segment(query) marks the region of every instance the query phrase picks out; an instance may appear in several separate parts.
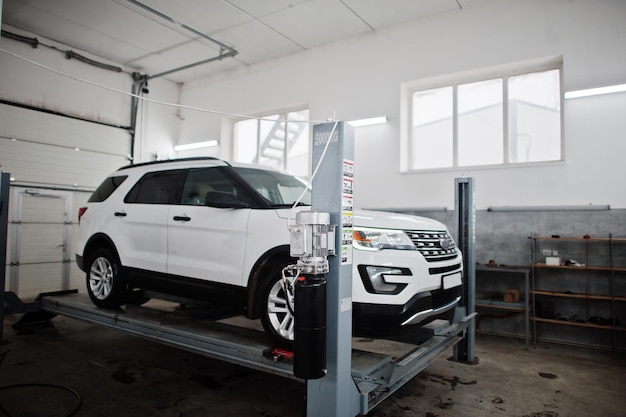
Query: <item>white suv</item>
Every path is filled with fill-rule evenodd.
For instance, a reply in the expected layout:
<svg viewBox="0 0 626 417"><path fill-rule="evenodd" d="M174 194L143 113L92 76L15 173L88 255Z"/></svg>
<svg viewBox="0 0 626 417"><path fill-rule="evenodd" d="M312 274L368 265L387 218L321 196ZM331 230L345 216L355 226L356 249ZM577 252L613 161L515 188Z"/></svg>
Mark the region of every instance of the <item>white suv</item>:
<svg viewBox="0 0 626 417"><path fill-rule="evenodd" d="M80 239L76 256L78 266L86 273L87 290L93 303L102 308L114 308L126 303L140 301L147 291L207 301L223 290L234 291L248 318L261 318L265 329L279 346L290 347L293 341L294 325L292 314L293 292L290 280L283 286L281 271L287 265L295 263L289 255L289 233L287 223L293 203L307 187L302 180L283 172L256 166L234 166L216 158L189 158L126 166L113 173L99 186L79 213ZM462 257L445 226L431 219L372 211L354 211L353 268L353 316L355 329L388 329L417 324L453 311L460 299L462 280ZM301 201L304 206L311 204L308 193Z"/></svg>

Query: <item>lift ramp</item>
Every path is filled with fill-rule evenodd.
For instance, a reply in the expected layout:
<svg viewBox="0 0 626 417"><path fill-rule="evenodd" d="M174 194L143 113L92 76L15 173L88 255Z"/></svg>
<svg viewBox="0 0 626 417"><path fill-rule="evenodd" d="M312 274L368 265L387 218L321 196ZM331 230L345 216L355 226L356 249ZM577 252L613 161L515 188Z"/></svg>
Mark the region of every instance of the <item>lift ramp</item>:
<svg viewBox="0 0 626 417"><path fill-rule="evenodd" d="M262 331L223 323L210 319L197 318L183 312L171 311L145 306L128 305L123 308L108 310L96 307L86 295L70 292L61 294L41 295L36 299L41 311L89 322L226 362L284 377L294 379L292 361L269 354L270 339ZM437 321L423 327L402 343L414 344L411 349L396 359L387 354L352 348L352 377L358 392L357 402L360 414L366 414L460 341L473 315L466 316L457 308L457 317L452 324L446 321Z"/></svg>

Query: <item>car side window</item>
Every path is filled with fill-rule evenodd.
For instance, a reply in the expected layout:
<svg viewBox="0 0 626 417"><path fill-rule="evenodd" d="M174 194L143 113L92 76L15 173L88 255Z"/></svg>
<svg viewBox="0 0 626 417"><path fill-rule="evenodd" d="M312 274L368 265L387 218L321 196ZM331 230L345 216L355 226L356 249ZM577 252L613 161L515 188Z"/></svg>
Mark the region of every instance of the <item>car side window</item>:
<svg viewBox="0 0 626 417"><path fill-rule="evenodd" d="M182 185L185 178L186 170L170 170L166 171L151 172L144 175L130 191L124 199L125 203L136 204L178 204L180 200Z"/></svg>
<svg viewBox="0 0 626 417"><path fill-rule="evenodd" d="M88 202L103 202L126 180L127 176L125 175L123 176L114 176L106 178L98 187L89 198Z"/></svg>
<svg viewBox="0 0 626 417"><path fill-rule="evenodd" d="M186 205L205 205L207 193L215 191L229 193L237 196L237 190L233 183L225 176L219 168L215 167L209 167L211 168L190 169L187 175L185 183L183 188L181 204Z"/></svg>

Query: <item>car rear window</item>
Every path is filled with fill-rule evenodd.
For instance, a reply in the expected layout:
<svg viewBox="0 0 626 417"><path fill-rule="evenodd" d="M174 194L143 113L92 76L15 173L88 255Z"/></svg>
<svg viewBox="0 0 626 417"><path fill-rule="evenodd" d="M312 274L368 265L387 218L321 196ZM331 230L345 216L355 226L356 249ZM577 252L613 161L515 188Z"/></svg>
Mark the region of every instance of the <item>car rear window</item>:
<svg viewBox="0 0 626 417"><path fill-rule="evenodd" d="M114 176L107 178L103 181L89 198L88 202L103 202L126 180L127 176Z"/></svg>

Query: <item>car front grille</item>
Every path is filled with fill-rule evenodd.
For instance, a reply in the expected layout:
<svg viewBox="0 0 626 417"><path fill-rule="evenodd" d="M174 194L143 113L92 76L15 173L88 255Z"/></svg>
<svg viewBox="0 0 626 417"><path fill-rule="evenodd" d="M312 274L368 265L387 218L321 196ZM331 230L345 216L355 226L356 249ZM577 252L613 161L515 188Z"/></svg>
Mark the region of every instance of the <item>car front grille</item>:
<svg viewBox="0 0 626 417"><path fill-rule="evenodd" d="M436 262L448 260L456 258L458 251L453 239L447 231L423 231L405 230L404 232L408 235L418 250L428 262Z"/></svg>

